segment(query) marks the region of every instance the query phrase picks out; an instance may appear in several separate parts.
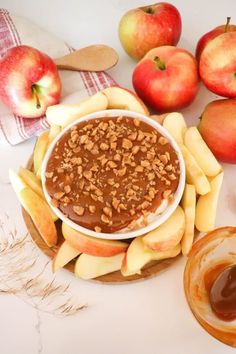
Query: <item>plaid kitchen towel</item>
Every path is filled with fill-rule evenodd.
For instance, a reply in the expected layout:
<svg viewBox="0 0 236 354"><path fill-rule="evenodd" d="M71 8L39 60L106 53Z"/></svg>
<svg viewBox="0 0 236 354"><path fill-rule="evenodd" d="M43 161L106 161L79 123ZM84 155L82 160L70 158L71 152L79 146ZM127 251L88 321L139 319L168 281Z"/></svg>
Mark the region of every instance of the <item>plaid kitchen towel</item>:
<svg viewBox="0 0 236 354"><path fill-rule="evenodd" d="M73 49L66 43L50 33L48 33L29 21L23 18L10 13L5 9L0 9L0 58L12 47L22 44L25 44L36 48L44 52L53 58L56 58L70 53ZM109 86L115 85L114 80L107 74L103 72L98 73L90 72L60 71L60 75L62 83L62 97L61 102L66 103L75 103L89 95L92 95L98 91ZM36 135L49 127L45 117L34 119L27 119L14 115L4 104L0 102L0 143L15 145Z"/></svg>

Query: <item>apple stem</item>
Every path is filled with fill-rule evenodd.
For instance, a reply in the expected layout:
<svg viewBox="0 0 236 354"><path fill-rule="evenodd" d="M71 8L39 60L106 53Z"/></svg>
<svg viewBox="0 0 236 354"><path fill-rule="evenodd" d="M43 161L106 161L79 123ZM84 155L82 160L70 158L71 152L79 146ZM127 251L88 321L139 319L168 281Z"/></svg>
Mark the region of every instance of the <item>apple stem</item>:
<svg viewBox="0 0 236 354"><path fill-rule="evenodd" d="M161 59L157 56L155 56L153 60L155 64L158 68L158 69L163 70L167 69L166 68L166 67L163 61L161 61Z"/></svg>
<svg viewBox="0 0 236 354"><path fill-rule="evenodd" d="M230 23L231 17L227 17L227 19L224 32L227 32L228 31L228 27Z"/></svg>
<svg viewBox="0 0 236 354"><path fill-rule="evenodd" d="M37 91L36 87L33 85L32 88L33 94L35 95L36 101L36 108L39 109L41 108L41 106Z"/></svg>
<svg viewBox="0 0 236 354"><path fill-rule="evenodd" d="M145 9L144 8L144 12L146 12L148 14L154 14L154 10L150 7L149 7Z"/></svg>

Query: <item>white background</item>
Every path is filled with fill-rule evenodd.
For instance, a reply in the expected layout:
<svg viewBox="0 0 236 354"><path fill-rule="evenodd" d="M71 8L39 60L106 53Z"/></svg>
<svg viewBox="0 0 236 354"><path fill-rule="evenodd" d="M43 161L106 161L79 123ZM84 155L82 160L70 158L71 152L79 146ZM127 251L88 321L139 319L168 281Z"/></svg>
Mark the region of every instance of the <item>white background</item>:
<svg viewBox="0 0 236 354"><path fill-rule="evenodd" d="M73 288L82 303L87 303L89 307L75 316L61 319L42 313L37 313L30 307L14 296L0 296L0 353L5 354L31 354L35 353L54 354L145 354L201 354L205 353L224 354L235 353L235 350L220 343L205 332L195 320L189 310L185 300L182 281L184 265L186 260L182 259L178 263L156 278L128 285L105 285L77 280L64 270L59 273L59 278L63 281L72 281ZM120 0L69 0L65 1L61 0L0 0L0 7L6 8L26 17L64 39L73 46L78 48L95 43L104 43L112 46L118 51L120 58L118 65L109 72L119 84L131 88L131 76L135 63L124 52L119 42L117 30L120 18L128 9L147 4L150 1ZM232 16L232 23L236 23L236 0L204 0L192 1L171 1L181 12L183 24L182 35L179 46L194 52L197 41L201 35L218 25L224 23L227 16ZM236 203L236 194L235 181L236 171L235 166L225 166L225 178L218 210L217 225L235 225ZM8 166L16 167L25 163L33 148L33 140L13 148L1 147L0 153L1 169L1 180L7 181ZM4 210L13 215L23 231L24 225L19 221L20 209L13 192L9 186L1 186L0 210ZM193 104L184 112L189 124L196 122L206 103L215 97L202 88Z"/></svg>

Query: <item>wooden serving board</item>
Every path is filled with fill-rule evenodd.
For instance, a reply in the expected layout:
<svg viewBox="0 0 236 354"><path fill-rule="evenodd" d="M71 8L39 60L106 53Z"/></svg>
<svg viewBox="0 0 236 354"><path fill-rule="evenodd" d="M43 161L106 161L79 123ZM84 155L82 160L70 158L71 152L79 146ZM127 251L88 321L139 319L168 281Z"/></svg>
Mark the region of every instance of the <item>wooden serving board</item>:
<svg viewBox="0 0 236 354"><path fill-rule="evenodd" d="M126 277L123 276L120 271L118 271L101 276L94 279L93 280L105 283L125 283L139 280L152 277L163 271L176 262L176 260L180 258L180 256L176 256L178 257L163 260L161 261L153 261L147 264L143 269L141 273ZM50 249L41 237L30 216L22 207L22 215L29 233L36 244L40 248L42 252L50 258L53 259L57 251L61 244L64 240L61 230L61 220L56 221L56 225L58 233L58 244ZM74 272L75 259L64 267L70 272ZM27 165L28 169L32 170L32 159L30 159Z"/></svg>

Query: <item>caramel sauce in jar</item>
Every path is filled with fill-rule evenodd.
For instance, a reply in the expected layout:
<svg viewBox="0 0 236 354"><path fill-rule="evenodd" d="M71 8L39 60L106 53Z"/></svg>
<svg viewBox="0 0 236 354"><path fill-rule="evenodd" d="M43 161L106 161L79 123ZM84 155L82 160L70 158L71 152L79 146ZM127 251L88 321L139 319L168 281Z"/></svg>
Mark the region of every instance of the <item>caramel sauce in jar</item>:
<svg viewBox="0 0 236 354"><path fill-rule="evenodd" d="M236 319L236 263L235 265L227 267L220 271L218 275L214 281L210 289L209 294L209 299L211 307L216 316L221 319L225 321L232 321Z"/></svg>

